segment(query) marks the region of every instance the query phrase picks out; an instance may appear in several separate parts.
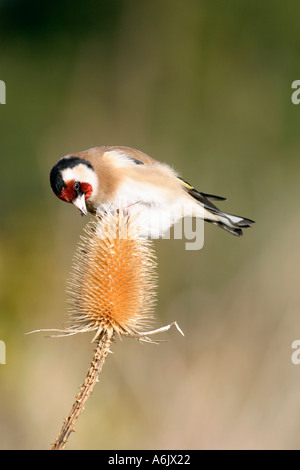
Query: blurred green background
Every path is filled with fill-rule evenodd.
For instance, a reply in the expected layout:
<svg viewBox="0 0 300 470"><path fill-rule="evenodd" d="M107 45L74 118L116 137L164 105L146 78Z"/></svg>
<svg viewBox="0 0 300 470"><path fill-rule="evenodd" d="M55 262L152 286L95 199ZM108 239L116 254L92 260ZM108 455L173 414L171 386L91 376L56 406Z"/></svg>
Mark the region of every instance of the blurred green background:
<svg viewBox="0 0 300 470"><path fill-rule="evenodd" d="M256 223L240 240L209 224L205 228L205 244L201 251L185 251L185 240L160 240L155 243L159 264L159 285L156 327L177 320L185 333L184 339L174 330L162 335L170 341L157 345L141 345L133 339L116 340L98 384L70 440L68 449L257 449L300 448L300 366L291 364L292 341L300 338L300 251L299 244L300 222L299 196L300 180L300 106L291 104L292 82L300 77L299 66L300 44L299 19L299 1L249 1L151 0L56 1L49 2L0 0L0 77L7 85L7 104L0 107L1 196L0 209L0 339L6 342L6 365L0 365L0 449L47 449L54 440L86 374L92 354L91 335L54 339L24 333L39 328L60 328L65 320L66 302L65 288L75 247L86 221L75 209L55 198L49 186L49 170L61 155L100 145L124 145L136 148L170 164L201 191L229 197L219 204L224 210L254 219Z"/></svg>

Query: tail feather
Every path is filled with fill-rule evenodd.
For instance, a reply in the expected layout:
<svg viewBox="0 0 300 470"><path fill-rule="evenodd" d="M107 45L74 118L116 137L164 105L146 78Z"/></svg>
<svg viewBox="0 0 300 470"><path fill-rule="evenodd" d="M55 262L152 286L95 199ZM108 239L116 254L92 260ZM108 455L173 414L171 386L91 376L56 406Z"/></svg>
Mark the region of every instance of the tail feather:
<svg viewBox="0 0 300 470"><path fill-rule="evenodd" d="M243 233L242 229L250 227L254 222L253 220L246 218L225 213L219 210L211 201L218 201L227 200L225 198L204 193L198 191L192 186L181 178L178 177L182 184L186 192L195 200L201 205L204 210L205 215L204 220L209 222L222 228L232 234L236 236L241 236ZM201 216L203 216L203 211L201 211Z"/></svg>
<svg viewBox="0 0 300 470"><path fill-rule="evenodd" d="M213 224L221 228L235 236L237 236L239 237L243 235L243 233L242 229L238 228L233 228L229 227L226 225L221 223L211 222Z"/></svg>
<svg viewBox="0 0 300 470"><path fill-rule="evenodd" d="M232 234L236 236L243 236L243 229L250 227L254 222L253 220L233 215L224 213L220 211L217 213L215 210L213 214L217 221L209 218L206 218L207 221L222 228Z"/></svg>

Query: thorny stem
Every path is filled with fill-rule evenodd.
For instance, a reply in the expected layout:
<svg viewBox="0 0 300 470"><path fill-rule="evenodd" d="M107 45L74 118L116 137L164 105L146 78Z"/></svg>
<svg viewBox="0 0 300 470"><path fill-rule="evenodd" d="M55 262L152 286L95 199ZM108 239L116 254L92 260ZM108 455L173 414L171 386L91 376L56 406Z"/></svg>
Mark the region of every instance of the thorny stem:
<svg viewBox="0 0 300 470"><path fill-rule="evenodd" d="M87 401L92 392L101 372L113 338L113 330L108 329L99 337L93 360L84 382L81 387L80 391L67 418L65 420L63 426L52 447L52 450L62 450L65 446L71 433L75 431L74 426L79 416L82 412Z"/></svg>

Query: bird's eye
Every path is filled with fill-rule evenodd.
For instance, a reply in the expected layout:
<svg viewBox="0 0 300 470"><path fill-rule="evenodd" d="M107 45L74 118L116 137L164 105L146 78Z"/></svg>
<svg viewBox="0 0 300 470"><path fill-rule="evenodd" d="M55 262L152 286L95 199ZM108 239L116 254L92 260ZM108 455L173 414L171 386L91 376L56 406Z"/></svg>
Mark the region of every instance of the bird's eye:
<svg viewBox="0 0 300 470"><path fill-rule="evenodd" d="M74 188L77 193L81 188L80 184L77 180L74 184Z"/></svg>

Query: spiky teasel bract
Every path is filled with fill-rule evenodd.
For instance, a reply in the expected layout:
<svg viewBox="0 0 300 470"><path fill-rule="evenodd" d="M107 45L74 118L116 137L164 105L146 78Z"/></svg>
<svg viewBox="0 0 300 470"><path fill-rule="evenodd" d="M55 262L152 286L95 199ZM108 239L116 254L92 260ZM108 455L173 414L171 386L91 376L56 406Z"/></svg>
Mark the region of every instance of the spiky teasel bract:
<svg viewBox="0 0 300 470"><path fill-rule="evenodd" d="M69 312L71 326L67 329L68 333L82 332L96 330L96 337L108 329L115 333L138 337L149 324L155 302L156 272L155 274L156 260L151 241L141 238L134 219L120 211L112 213L107 213L101 218L95 217L85 228L85 233L78 245L67 290L70 305Z"/></svg>

